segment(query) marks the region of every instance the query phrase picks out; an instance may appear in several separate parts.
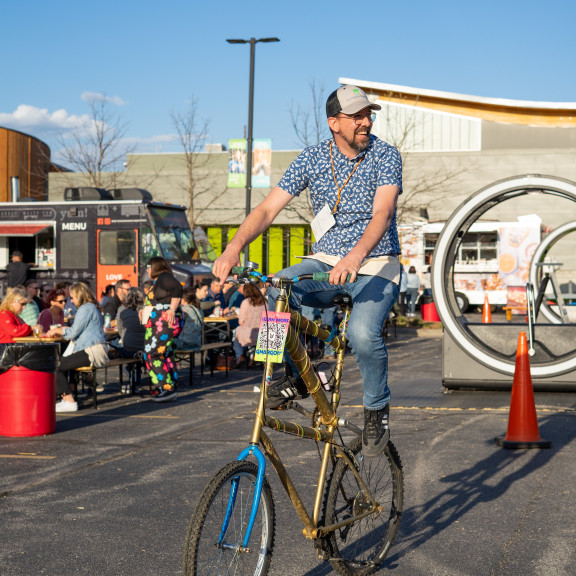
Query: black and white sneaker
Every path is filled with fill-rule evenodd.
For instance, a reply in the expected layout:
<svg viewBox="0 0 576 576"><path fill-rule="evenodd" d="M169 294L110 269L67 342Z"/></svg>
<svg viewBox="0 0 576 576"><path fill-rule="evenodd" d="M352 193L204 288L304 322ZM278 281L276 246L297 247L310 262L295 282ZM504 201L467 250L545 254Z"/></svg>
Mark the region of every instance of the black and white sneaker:
<svg viewBox="0 0 576 576"><path fill-rule="evenodd" d="M165 402L169 401L176 400L177 396L177 392L175 387L168 389L160 388L156 388L151 392L152 396L152 400L156 402Z"/></svg>
<svg viewBox="0 0 576 576"><path fill-rule="evenodd" d="M369 410L364 407L364 428L362 436L362 451L365 456L370 457L375 457L383 453L388 443L390 437L389 420L389 405L379 410Z"/></svg>
<svg viewBox="0 0 576 576"><path fill-rule="evenodd" d="M269 387L266 407L272 409L282 409L284 405L292 401L302 399L308 397L309 393L303 380L289 375L286 375L274 381Z"/></svg>

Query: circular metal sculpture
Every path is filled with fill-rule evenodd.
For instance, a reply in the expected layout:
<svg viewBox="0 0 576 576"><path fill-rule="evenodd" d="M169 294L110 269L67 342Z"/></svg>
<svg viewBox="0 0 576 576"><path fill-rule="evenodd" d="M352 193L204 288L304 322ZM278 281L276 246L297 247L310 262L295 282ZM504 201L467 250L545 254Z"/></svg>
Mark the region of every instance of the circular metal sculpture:
<svg viewBox="0 0 576 576"><path fill-rule="evenodd" d="M530 269L530 281L536 289L540 284L542 279L543 273L542 267L537 265L544 263L547 255L555 244L567 235L576 231L576 222L569 222L559 227L549 234L538 246L532 258ZM554 324L560 324L562 321L559 315L551 309L544 298L541 306L540 311L547 320Z"/></svg>
<svg viewBox="0 0 576 576"><path fill-rule="evenodd" d="M489 330L468 322L461 312L456 299L453 278L453 270L460 240L468 230L485 212L502 202L528 194L539 193L561 197L576 202L576 183L551 176L527 175L499 181L475 193L457 208L445 225L436 246L431 272L431 281L436 307L444 327L457 345L467 354L490 369L506 375L514 375L517 332L515 338L501 336L508 328L504 325L489 325ZM576 353L573 342L568 343L564 337L553 337L554 343L551 347L547 345L549 328L574 328L570 326L538 326L537 331L544 338L537 348L537 353L531 361L531 373L534 378L547 378L573 371L576 367Z"/></svg>

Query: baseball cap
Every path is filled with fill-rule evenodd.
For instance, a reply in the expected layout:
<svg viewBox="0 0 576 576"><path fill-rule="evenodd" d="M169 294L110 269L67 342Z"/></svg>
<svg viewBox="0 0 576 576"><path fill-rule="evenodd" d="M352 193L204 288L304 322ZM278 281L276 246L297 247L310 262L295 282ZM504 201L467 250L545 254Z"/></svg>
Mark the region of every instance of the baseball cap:
<svg viewBox="0 0 576 576"><path fill-rule="evenodd" d="M381 110L381 106L370 101L364 91L360 87L349 85L344 85L331 93L326 102L326 109L327 117L333 117L340 113L352 115L368 107L373 110Z"/></svg>
<svg viewBox="0 0 576 576"><path fill-rule="evenodd" d="M21 258L23 257L23 253L18 250L14 250L12 253L12 257L13 256Z"/></svg>

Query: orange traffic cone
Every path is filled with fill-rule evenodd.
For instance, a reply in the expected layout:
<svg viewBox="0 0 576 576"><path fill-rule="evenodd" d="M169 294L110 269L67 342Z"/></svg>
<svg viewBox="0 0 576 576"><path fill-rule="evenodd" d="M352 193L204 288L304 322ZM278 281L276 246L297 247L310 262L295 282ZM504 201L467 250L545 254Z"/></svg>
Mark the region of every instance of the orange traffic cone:
<svg viewBox="0 0 576 576"><path fill-rule="evenodd" d="M494 440L500 446L507 449L542 448L551 448L551 442L542 440L539 433L529 361L527 340L525 332L520 332L519 336L509 415L508 427L506 437L498 437Z"/></svg>
<svg viewBox="0 0 576 576"><path fill-rule="evenodd" d="M491 312L490 305L488 297L488 295L486 292L483 308L482 323L492 323Z"/></svg>

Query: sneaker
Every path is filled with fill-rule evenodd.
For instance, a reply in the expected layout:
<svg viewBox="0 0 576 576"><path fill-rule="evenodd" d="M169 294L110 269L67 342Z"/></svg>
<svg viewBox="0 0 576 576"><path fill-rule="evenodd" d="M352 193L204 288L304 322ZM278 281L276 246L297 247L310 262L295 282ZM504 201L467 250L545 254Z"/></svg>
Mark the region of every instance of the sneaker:
<svg viewBox="0 0 576 576"><path fill-rule="evenodd" d="M156 402L164 402L169 401L176 400L177 396L177 390L173 387L169 389L161 388L156 388L151 391L152 396L152 400Z"/></svg>
<svg viewBox="0 0 576 576"><path fill-rule="evenodd" d="M56 403L55 413L59 413L76 412L78 411L78 404L76 401L72 402L62 400Z"/></svg>
<svg viewBox="0 0 576 576"><path fill-rule="evenodd" d="M292 401L308 397L309 393L303 380L289 375L286 375L274 381L269 387L266 407L272 409L282 409L285 405Z"/></svg>
<svg viewBox="0 0 576 576"><path fill-rule="evenodd" d="M368 457L375 457L382 454L388 443L390 437L389 422L389 405L379 410L369 410L364 407L364 429L362 435L362 450L364 455Z"/></svg>

